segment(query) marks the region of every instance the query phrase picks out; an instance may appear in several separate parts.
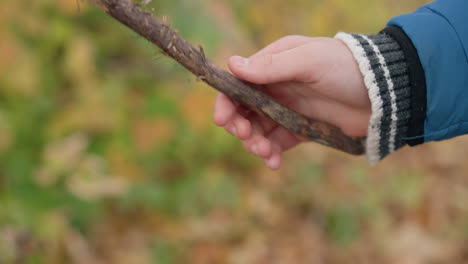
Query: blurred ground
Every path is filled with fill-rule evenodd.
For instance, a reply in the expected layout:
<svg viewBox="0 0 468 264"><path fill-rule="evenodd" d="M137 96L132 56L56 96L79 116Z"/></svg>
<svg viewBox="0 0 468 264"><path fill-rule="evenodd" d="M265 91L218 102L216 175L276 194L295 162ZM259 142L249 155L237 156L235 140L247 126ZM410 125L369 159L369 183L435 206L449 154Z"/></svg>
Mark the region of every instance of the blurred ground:
<svg viewBox="0 0 468 264"><path fill-rule="evenodd" d="M238 142L211 123L212 104L215 93L168 59L152 46L86 3L73 0L2 0L0 4L0 263L58 263L88 264L251 263L255 264L294 263L373 263L406 264L431 263L468 263L468 138L464 137L445 142L404 149L373 168L369 168L363 159L352 157L312 144L305 145L287 154L285 166L278 172L267 171L259 161L245 153ZM209 56L221 64L232 54L248 55L279 37L290 34L331 36L339 30L370 33L379 31L392 16L412 10L426 1L419 0L293 0L289 1L275 0L154 0L147 8L159 16L167 16L170 23L195 44L202 44Z"/></svg>

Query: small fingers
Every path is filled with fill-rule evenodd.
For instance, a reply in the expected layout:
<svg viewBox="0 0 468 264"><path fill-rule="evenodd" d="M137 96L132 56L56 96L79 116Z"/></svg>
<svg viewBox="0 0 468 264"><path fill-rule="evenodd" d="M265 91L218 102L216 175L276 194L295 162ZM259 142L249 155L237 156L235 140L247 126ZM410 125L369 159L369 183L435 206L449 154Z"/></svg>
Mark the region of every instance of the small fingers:
<svg viewBox="0 0 468 264"><path fill-rule="evenodd" d="M242 140L245 140L249 138L252 132L251 125L251 123L241 115L237 113L235 113L233 117L231 119L224 127L227 132L236 137L237 137Z"/></svg>
<svg viewBox="0 0 468 264"><path fill-rule="evenodd" d="M254 116L251 120L251 129L252 131L250 137L243 142L244 148L249 152L261 158L267 167L273 170L279 169L281 165L282 152L287 150L298 144L300 141L295 135L283 128L278 126L268 127L268 130L258 122Z"/></svg>
<svg viewBox="0 0 468 264"><path fill-rule="evenodd" d="M215 102L214 117L214 121L216 125L220 126L224 126L228 124L232 119L234 116L236 112L236 106L232 100L228 97L225 95L221 93L219 93L217 97Z"/></svg>
<svg viewBox="0 0 468 264"><path fill-rule="evenodd" d="M301 141L297 137L290 132L285 129L281 127L277 127L267 136L266 140L271 143L270 149L271 147L271 152L269 158L264 158L264 162L266 166L273 170L276 170L280 168L282 159L282 152L286 151L291 148L297 145Z"/></svg>
<svg viewBox="0 0 468 264"><path fill-rule="evenodd" d="M265 165L269 168L273 170L277 170L280 168L281 164L281 149L279 149L276 145L274 148L273 146L273 151L270 157L265 159L264 160Z"/></svg>
<svg viewBox="0 0 468 264"><path fill-rule="evenodd" d="M294 136L282 128L278 127L273 129L268 137L265 137L265 132L262 126L254 120L250 122L238 113L234 118L234 120L225 126L226 130L233 135L243 140L243 145L246 150L262 159L267 167L273 170L279 169L281 164L281 154L284 148L282 147L289 148L298 143L298 141ZM245 127L245 120L248 124L248 128Z"/></svg>
<svg viewBox="0 0 468 264"><path fill-rule="evenodd" d="M257 135L252 137L248 140L245 140L243 144L245 149L251 153L263 159L265 159L270 157L272 153L272 146L271 142L262 136L261 135Z"/></svg>
<svg viewBox="0 0 468 264"><path fill-rule="evenodd" d="M245 149L253 154L262 158L268 158L271 154L271 143L265 137L269 132L277 126L274 122L266 118L254 113L254 114L249 117L249 119L251 122L252 132L250 137L246 140L244 140L244 145Z"/></svg>
<svg viewBox="0 0 468 264"><path fill-rule="evenodd" d="M216 125L224 127L230 134L243 140L249 138L251 133L251 126L249 121L240 114L240 110L232 100L224 94L220 93L216 98L214 116L214 121Z"/></svg>
<svg viewBox="0 0 468 264"><path fill-rule="evenodd" d="M267 137L267 138L273 145L273 149L282 152L287 151L301 142L296 136L287 130L282 127L278 127L271 131L271 132Z"/></svg>
<svg viewBox="0 0 468 264"><path fill-rule="evenodd" d="M256 115L246 114L243 117L241 107L236 105L232 100L223 94L219 94L215 103L215 107L214 120L217 125L224 127L227 132L236 137L244 141L244 147L251 153L263 159L264 162L267 167L273 170L279 169L281 162L281 158L282 144L277 142L281 141L282 134L275 131L280 131L280 128L276 127L275 123ZM269 134L268 138L265 136Z"/></svg>

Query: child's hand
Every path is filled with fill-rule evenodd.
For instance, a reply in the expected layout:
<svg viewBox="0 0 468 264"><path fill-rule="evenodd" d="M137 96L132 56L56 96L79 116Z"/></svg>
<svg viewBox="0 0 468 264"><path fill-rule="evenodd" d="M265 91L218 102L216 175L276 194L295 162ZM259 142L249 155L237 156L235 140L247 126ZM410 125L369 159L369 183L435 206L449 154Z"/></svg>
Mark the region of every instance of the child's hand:
<svg viewBox="0 0 468 264"><path fill-rule="evenodd" d="M230 58L228 65L235 76L265 91L278 101L295 110L313 119L326 122L341 128L346 135L360 137L367 135L367 129L371 111L371 106L362 75L355 60L345 44L339 40L328 38L312 38L300 36L288 36L271 44L248 59L236 56ZM242 140L246 149L250 152L262 158L267 166L272 169L279 169L281 162L281 153L305 141L267 118L246 109L220 93L215 101L214 120L217 125L225 128L228 132Z"/></svg>

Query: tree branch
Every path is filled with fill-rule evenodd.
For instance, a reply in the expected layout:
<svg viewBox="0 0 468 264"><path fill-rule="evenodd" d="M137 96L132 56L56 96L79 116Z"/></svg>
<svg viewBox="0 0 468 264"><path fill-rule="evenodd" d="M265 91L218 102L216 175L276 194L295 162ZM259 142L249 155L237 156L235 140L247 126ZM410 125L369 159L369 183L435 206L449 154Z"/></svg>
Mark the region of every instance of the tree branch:
<svg viewBox="0 0 468 264"><path fill-rule="evenodd" d="M258 89L253 88L217 66L206 58L202 48L197 49L180 36L177 32L137 6L129 0L95 0L102 9L108 14L159 47L169 56L174 59L199 78L214 88L251 109L268 117L290 131L304 138L355 155L364 154L363 140L359 138L352 138L344 135L340 129L325 123L315 121L296 112L280 104Z"/></svg>

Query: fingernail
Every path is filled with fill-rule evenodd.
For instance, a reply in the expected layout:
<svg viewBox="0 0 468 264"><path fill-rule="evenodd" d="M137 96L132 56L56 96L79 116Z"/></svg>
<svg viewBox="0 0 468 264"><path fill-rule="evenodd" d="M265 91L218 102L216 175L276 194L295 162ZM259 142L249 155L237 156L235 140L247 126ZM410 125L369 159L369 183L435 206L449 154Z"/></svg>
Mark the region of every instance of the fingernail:
<svg viewBox="0 0 468 264"><path fill-rule="evenodd" d="M244 58L240 56L235 56L233 57L232 58L232 63L239 67L244 67L248 65L248 59Z"/></svg>
<svg viewBox="0 0 468 264"><path fill-rule="evenodd" d="M257 144L254 144L252 147L252 152L256 155L258 156L258 149Z"/></svg>

